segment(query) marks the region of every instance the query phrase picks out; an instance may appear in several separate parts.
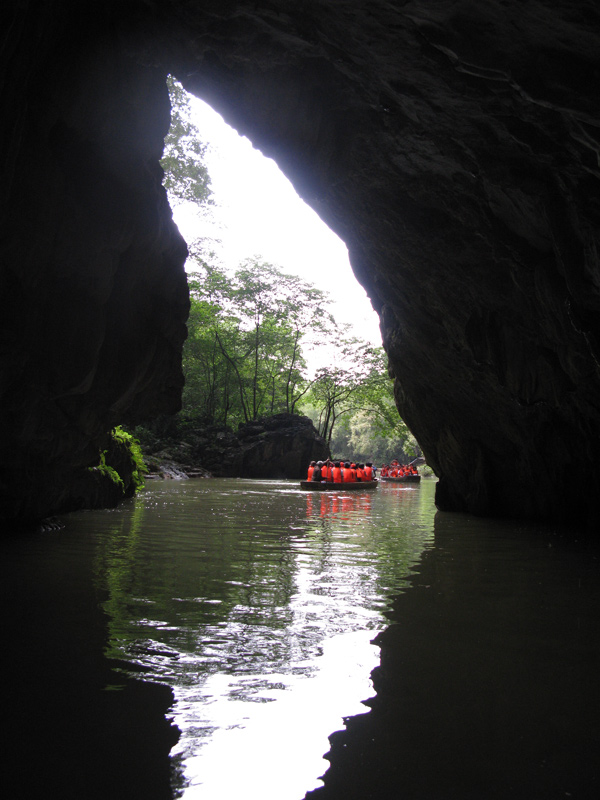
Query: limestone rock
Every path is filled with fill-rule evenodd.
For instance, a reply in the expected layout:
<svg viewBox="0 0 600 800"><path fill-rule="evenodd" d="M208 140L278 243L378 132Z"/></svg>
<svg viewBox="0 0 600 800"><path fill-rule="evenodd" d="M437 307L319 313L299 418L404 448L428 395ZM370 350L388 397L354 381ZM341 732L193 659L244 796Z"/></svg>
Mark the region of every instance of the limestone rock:
<svg viewBox="0 0 600 800"><path fill-rule="evenodd" d="M325 459L330 454L327 445L319 435L308 417L282 413L240 425L236 433L229 431L213 432L213 436L198 443L194 449L194 462L211 471L215 477L277 478L289 478L300 479L305 477L307 468L311 460Z"/></svg>

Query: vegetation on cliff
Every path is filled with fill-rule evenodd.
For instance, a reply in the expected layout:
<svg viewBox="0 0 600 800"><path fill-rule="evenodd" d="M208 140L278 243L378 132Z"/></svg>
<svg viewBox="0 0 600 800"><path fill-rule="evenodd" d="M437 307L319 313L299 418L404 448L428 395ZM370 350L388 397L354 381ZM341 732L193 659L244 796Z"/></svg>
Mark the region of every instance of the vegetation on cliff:
<svg viewBox="0 0 600 800"><path fill-rule="evenodd" d="M106 446L100 450L97 464L88 468L88 472L91 478L96 484L98 493L106 495L108 504L115 504L124 498L133 496L138 490L144 486L144 476L148 471L139 441L130 433L119 426L110 432Z"/></svg>

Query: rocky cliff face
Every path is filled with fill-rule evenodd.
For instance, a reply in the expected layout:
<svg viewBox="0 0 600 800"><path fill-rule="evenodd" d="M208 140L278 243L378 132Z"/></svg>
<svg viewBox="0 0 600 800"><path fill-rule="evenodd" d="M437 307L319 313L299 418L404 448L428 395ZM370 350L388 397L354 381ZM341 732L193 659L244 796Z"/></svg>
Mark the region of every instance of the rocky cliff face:
<svg viewBox="0 0 600 800"><path fill-rule="evenodd" d="M329 450L325 441L319 435L309 418L282 413L241 425L236 433L225 431L207 431L205 435L198 438L193 449L193 461L210 470L215 477L281 478L301 479L306 477L307 467L311 460L326 459L329 455Z"/></svg>
<svg viewBox="0 0 600 800"><path fill-rule="evenodd" d="M330 453L327 444L308 417L281 413L240 425L237 431L217 426L198 426L186 432L184 438L161 439L157 447L146 443L146 462L157 477L169 476L169 466L175 467L175 477L229 477L271 479L287 478L292 479L305 479L309 461L329 458Z"/></svg>
<svg viewBox="0 0 600 800"><path fill-rule="evenodd" d="M478 513L594 521L600 450L599 297L600 121L597 94L600 60L600 17L592 0L522 2L330 2L151 2L84 4L55 2L8 4L7 42L2 53L2 294L2 435L0 500L5 518L55 512L71 475L95 457L98 440L112 424L176 409L181 381L179 363L187 306L183 266L186 248L171 220L157 164L169 117L164 76L170 70L281 166L301 194L348 244L354 269L378 311L396 385L397 404L439 477L438 505Z"/></svg>

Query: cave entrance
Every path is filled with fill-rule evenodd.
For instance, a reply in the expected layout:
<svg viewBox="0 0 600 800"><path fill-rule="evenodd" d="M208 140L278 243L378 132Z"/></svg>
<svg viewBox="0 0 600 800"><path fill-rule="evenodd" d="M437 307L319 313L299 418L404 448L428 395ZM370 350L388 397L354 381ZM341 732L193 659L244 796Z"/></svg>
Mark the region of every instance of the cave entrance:
<svg viewBox="0 0 600 800"><path fill-rule="evenodd" d="M244 136L239 135L210 105L181 88L189 110L191 123L198 131L205 149L203 159L211 182L212 205L199 207L190 202L179 202L170 196L175 221L188 244L202 239L205 253L211 253L230 270L246 259L255 256L280 267L284 272L297 275L330 294L333 303L334 315L339 322L352 321L357 335L377 346L381 346L378 316L374 311L366 293L353 274L345 244L297 194L292 184L272 159L266 157Z"/></svg>
<svg viewBox="0 0 600 800"><path fill-rule="evenodd" d="M266 158L207 104L189 93L173 78L168 78L172 108L172 126L165 142L165 182L176 222L191 251L186 266L192 301L184 363L186 383L183 397L184 415L200 423L237 429L238 425L283 412L309 416L333 452L367 462L375 456L370 452L353 454L348 451L349 432L359 413L367 414L371 390L381 393L373 374L388 385L380 416L393 417L395 409L377 317L366 294L352 273L347 247L298 195L273 159ZM335 445L332 436L336 419L343 415L348 436ZM199 185L197 196L181 187L189 177ZM382 440L383 432L367 419L373 435ZM205 331L213 325L214 336L209 343ZM264 294L255 293L256 287L267 284ZM401 457L401 446L392 456Z"/></svg>

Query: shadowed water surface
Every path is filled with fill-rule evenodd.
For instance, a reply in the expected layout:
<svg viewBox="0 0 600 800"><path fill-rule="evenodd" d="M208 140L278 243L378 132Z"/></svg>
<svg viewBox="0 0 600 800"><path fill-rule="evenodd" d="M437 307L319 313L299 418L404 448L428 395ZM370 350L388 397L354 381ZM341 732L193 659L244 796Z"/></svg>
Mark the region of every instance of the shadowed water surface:
<svg viewBox="0 0 600 800"><path fill-rule="evenodd" d="M371 704L371 713L350 719L346 730L332 736L331 767L326 776L326 787L310 794L312 800L527 800L596 799L600 792L600 704L600 566L597 543L572 530L438 513L434 519L435 543L423 556L409 590L396 597L391 617L395 623L380 635L381 665L373 674L377 693Z"/></svg>
<svg viewBox="0 0 600 800"><path fill-rule="evenodd" d="M432 798L587 797L582 787L595 784L598 735L598 563L594 547L567 540L551 529L435 513L432 481L409 487L381 485L375 492L306 494L287 481L210 480L158 483L116 510L68 515L65 530L2 543L2 602L4 617L6 721L12 734L8 751L10 797L21 798L57 793L64 798L166 798L179 794L191 800L243 797L299 800L311 789L324 798ZM371 712L361 702L374 695L369 675L379 661L379 649L369 643L389 622L386 612L398 623L379 636L382 657ZM322 757L335 730L325 787L319 779L328 766ZM165 712L178 727L181 736L167 757L174 740Z"/></svg>
<svg viewBox="0 0 600 800"><path fill-rule="evenodd" d="M407 586L407 577L433 536L433 485L313 496L289 481L200 480L153 483L137 498L113 510L75 513L64 517L65 529L3 542L1 585L5 644L4 685L12 687L6 718L13 733L7 760L14 767L7 785L14 799L56 791L64 798L161 798L176 793L205 800L240 796L295 800L322 783L329 734L343 727L343 716L366 711L361 701L373 694L369 676L379 653L370 641L384 626L389 596ZM174 738L163 715L174 698L169 714L181 734L171 753L170 778L167 756Z"/></svg>

